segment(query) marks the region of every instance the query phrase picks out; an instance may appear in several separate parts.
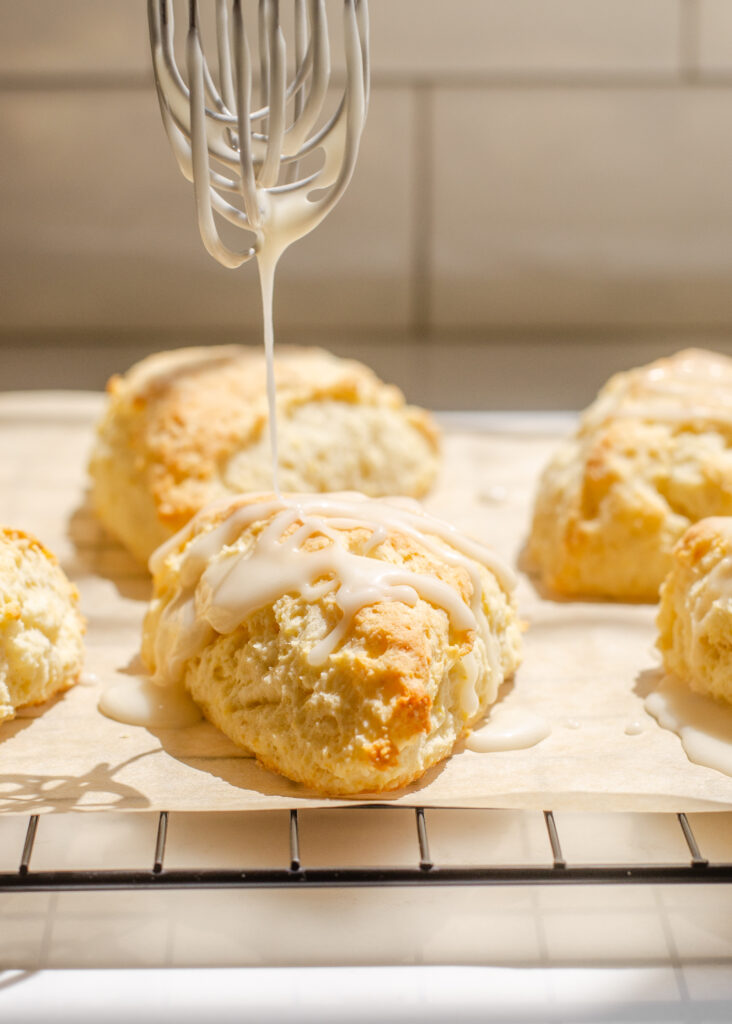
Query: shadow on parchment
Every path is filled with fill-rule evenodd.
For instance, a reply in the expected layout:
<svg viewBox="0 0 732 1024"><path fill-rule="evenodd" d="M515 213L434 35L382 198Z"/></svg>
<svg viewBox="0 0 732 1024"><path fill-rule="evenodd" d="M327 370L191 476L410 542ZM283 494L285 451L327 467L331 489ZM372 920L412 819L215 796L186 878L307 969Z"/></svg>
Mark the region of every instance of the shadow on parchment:
<svg viewBox="0 0 732 1024"><path fill-rule="evenodd" d="M43 703L21 707L14 718L3 723L0 729L0 744L8 741L32 725L33 720L42 716L64 698L66 692L62 691L55 694Z"/></svg>
<svg viewBox="0 0 732 1024"><path fill-rule="evenodd" d="M81 573L90 573L111 581L122 596L133 600L148 601L151 596L151 579L146 567L139 563L124 547L108 534L94 513L88 492L85 492L83 501L70 515L67 525L67 535L74 547L76 564L64 567L72 577Z"/></svg>
<svg viewBox="0 0 732 1024"><path fill-rule="evenodd" d="M40 811L65 812L73 809L84 811L113 810L121 804L126 809L144 809L150 806L149 800L133 787L119 782L114 777L116 773L133 762L147 756L149 751L134 756L121 764L113 766L103 761L81 775L58 775L4 774L0 780L0 812L11 812L32 814Z"/></svg>
<svg viewBox="0 0 732 1024"><path fill-rule="evenodd" d="M254 756L236 745L207 720L184 729L166 730L148 728L148 732L155 736L166 753L180 762L196 770L207 773L238 789L250 790L261 795L304 800L323 801L323 794L277 774L262 766ZM421 778L410 784L394 790L333 796L334 800L357 803L386 804L420 792L434 782L445 769L449 761L449 756L429 768ZM501 685L497 701L486 711L486 716L512 692L515 683L512 677ZM451 756L459 755L465 748L462 740L455 747ZM123 670L133 674L138 663L134 661ZM482 721L474 727L480 728Z"/></svg>
<svg viewBox="0 0 732 1024"><path fill-rule="evenodd" d="M184 729L146 729L149 733L157 738L163 750L171 757L197 771L206 773L239 790L248 790L264 796L274 796L289 799L321 801L327 798L323 794L277 774L262 766L255 757L238 747L213 725L204 720ZM386 803L419 791L434 781L445 768L444 761L429 769L421 779L409 786L387 792L367 793L333 797L334 800L375 803Z"/></svg>
<svg viewBox="0 0 732 1024"><path fill-rule="evenodd" d="M192 768L205 772L238 789L249 790L265 796L277 796L283 799L312 800L320 803L330 798L316 791L278 775L264 767L253 757L239 756L232 758L211 756L201 757L187 757L173 754L165 746L164 740L160 735L161 743L167 752ZM386 804L419 791L432 783L446 767L444 761L429 769L421 779L411 785L394 790L383 792L336 795L331 798L335 801L346 801L355 803Z"/></svg>

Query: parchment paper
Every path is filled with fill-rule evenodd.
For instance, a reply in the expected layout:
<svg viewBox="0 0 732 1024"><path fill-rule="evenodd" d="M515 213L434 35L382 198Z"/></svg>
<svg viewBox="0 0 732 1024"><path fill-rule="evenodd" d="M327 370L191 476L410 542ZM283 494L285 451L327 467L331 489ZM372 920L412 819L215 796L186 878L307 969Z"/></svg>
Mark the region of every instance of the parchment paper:
<svg viewBox="0 0 732 1024"><path fill-rule="evenodd" d="M87 507L85 492L86 462L103 396L78 393L34 393L0 395L0 523L33 531L55 552L80 591L87 622L87 672L93 677L54 700L0 726L0 811L21 814L79 810L237 810L329 805L350 802L326 800L257 766L207 722L182 730L155 731L117 724L96 711L100 689L134 671L141 623L150 589L147 575L124 550L106 537ZM534 710L552 723L551 735L529 750L482 754L461 749L412 787L377 800L401 805L662 811L723 810L732 807L732 778L688 762L677 736L661 729L643 710L643 698L655 681L658 663L653 650L655 609L651 606L546 601L523 576L519 591L520 611L527 624L524 661L513 684L504 685L500 700ZM560 437L571 428L571 418L547 413L445 416L444 470L437 490L427 503L431 510L492 546L514 562L526 535L536 478ZM627 736L626 727L637 722L643 731Z"/></svg>

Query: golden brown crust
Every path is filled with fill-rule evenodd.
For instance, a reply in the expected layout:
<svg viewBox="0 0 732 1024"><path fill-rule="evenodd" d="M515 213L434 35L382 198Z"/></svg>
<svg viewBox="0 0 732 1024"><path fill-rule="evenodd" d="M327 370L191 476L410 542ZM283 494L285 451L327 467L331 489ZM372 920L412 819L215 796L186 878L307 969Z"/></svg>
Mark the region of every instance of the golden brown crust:
<svg viewBox="0 0 732 1024"><path fill-rule="evenodd" d="M659 634L657 645L661 652L666 670L675 675L693 690L732 702L732 517L714 517L700 521L687 530L674 549L671 569L661 588L661 599L657 620Z"/></svg>
<svg viewBox="0 0 732 1024"><path fill-rule="evenodd" d="M33 535L24 531L14 528L0 527L0 537L12 542L16 542L19 550L30 549L36 550L42 554L48 561L55 565L58 564L56 556L43 545L41 541Z"/></svg>
<svg viewBox="0 0 732 1024"><path fill-rule="evenodd" d="M85 623L78 609L78 590L69 581L59 566L56 557L34 536L21 530L0 527L0 722L14 717L17 708L40 704L73 685L79 679L83 656L82 639Z"/></svg>
<svg viewBox="0 0 732 1024"><path fill-rule="evenodd" d="M413 604L381 599L356 610L341 641L323 663L313 664L307 658L314 645L339 624L343 616L332 591L306 601L299 593L287 593L247 617L233 633L210 637L200 654L188 655L183 672L183 682L208 719L239 745L253 751L262 765L323 793L341 795L392 790L416 780L432 765L449 754L458 738L480 717L495 698L499 684L513 672L519 661L520 631L513 598L489 569L474 563L482 583L484 613L491 624L490 653L486 639L470 629L458 628L444 609L420 598ZM242 496L202 511L166 553L156 556L154 579L155 596L145 621L142 654L151 672L171 656L169 646L176 638L160 627L165 608L180 599L185 551L198 535L205 534L260 496ZM370 557L444 581L469 607L474 593L469 572L419 538L389 527L380 543L368 548ZM347 551L362 554L373 530L339 525L337 530ZM270 513L243 529L232 546L246 554L275 515ZM333 541L315 533L301 546L311 549ZM472 656L476 677L467 681L463 658ZM233 551L227 540L227 558Z"/></svg>
<svg viewBox="0 0 732 1024"><path fill-rule="evenodd" d="M674 549L674 559L681 565L693 569L697 568L708 553L719 545L725 553L729 545L725 541L724 534L720 535L715 528L717 520L709 519L695 524L687 530Z"/></svg>
<svg viewBox="0 0 732 1024"><path fill-rule="evenodd" d="M537 495L526 560L549 590L561 595L656 601L659 586L670 568L672 547L690 524L705 516L732 514L732 361L716 354L690 350L612 378L584 414L574 435L562 446L542 476Z"/></svg>
<svg viewBox="0 0 732 1024"><path fill-rule="evenodd" d="M91 463L96 509L105 524L142 559L211 500L239 491L259 490L270 483L265 361L261 350L237 346L184 350L154 355L109 382L110 405L99 429L99 438ZM371 494L397 493L401 479L405 492L417 496L427 490L436 472L439 443L438 429L425 411L406 406L400 390L380 382L370 369L354 361L335 358L322 350L279 348L276 357L277 407L281 457L281 486L292 491L358 489ZM128 505L134 512L138 524L124 519ZM333 436L339 437L343 452L333 445Z"/></svg>

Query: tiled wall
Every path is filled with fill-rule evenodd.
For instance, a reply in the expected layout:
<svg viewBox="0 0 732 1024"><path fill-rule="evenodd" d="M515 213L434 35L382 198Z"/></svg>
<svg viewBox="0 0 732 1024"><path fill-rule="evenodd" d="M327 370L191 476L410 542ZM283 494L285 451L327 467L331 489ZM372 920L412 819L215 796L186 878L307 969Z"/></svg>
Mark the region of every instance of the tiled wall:
<svg viewBox="0 0 732 1024"><path fill-rule="evenodd" d="M372 0L373 98L359 166L347 196L323 225L284 256L278 283L277 321L282 339L320 340L340 351L362 354L380 370L406 386L413 398L439 406L581 405L609 370L694 341L732 351L732 0ZM195 228L190 187L177 172L162 130L151 81L144 0L0 0L0 281L0 387L93 386L149 348L189 342L257 338L260 317L255 267L226 271L205 254Z"/></svg>

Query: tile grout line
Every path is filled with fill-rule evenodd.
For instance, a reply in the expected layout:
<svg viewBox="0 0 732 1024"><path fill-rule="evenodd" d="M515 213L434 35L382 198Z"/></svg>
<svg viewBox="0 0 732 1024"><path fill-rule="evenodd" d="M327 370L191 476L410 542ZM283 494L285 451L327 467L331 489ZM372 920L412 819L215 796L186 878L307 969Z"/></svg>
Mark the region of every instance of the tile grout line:
<svg viewBox="0 0 732 1024"><path fill-rule="evenodd" d="M640 90L677 88L685 84L732 88L732 72L722 71L701 77L696 66L693 74L688 80L678 76L687 59L696 57L699 22L698 0L678 0L681 4L678 66L675 71L643 71L565 72L550 69L505 71L436 72L429 78L420 73L378 72L372 74L371 89L419 91L427 89L543 90L632 89ZM153 80L150 72L0 72L0 93L49 92L59 93L113 91L125 93L153 90ZM337 87L345 82L344 78L334 74L333 85Z"/></svg>
<svg viewBox="0 0 732 1024"><path fill-rule="evenodd" d="M579 345L617 343L634 345L638 342L650 342L693 337L709 341L732 340L732 324L725 322L679 324L659 320L651 323L612 323L587 321L579 325L483 322L461 327L439 326L432 333L459 343L522 343L545 344L560 341ZM20 325L15 328L0 327L0 350L17 349L44 351L54 348L100 351L112 346L123 348L140 347L152 351L154 346L169 347L181 336L181 325L159 328L123 328L117 333L102 326L91 328L47 327L29 328ZM354 329L351 324L318 328L305 324L296 327L284 326L278 334L285 344L316 344L318 339L327 339L332 345L345 338L345 342L360 343L364 340L391 345L410 330L398 327ZM253 346L261 344L261 331L255 327L247 328L216 326L212 328L191 328L181 343L194 345L239 343Z"/></svg>
<svg viewBox="0 0 732 1024"><path fill-rule="evenodd" d="M670 962L673 970L681 1001L685 1004L689 1004L689 993L675 938L663 896L663 890L659 887L654 889L654 900L656 904L658 914L662 927L669 955Z"/></svg>
<svg viewBox="0 0 732 1024"><path fill-rule="evenodd" d="M679 41L679 67L682 84L691 85L697 84L700 79L700 11L699 0L680 0L679 19L680 34Z"/></svg>
<svg viewBox="0 0 732 1024"><path fill-rule="evenodd" d="M45 927L40 941L39 958L39 969L43 970L49 968L49 956L51 951L51 947L59 896L59 892L51 892L49 899Z"/></svg>
<svg viewBox="0 0 732 1024"><path fill-rule="evenodd" d="M433 171L434 91L430 84L416 86L412 91L415 125L412 152L412 197L411 210L409 322L412 334L419 336L428 332L431 319L431 296L432 264L434 183Z"/></svg>
<svg viewBox="0 0 732 1024"><path fill-rule="evenodd" d="M544 917L544 910L542 906L541 898L542 886L531 887L530 898L534 923L534 929L541 966L544 969L551 967L549 952L549 947Z"/></svg>

